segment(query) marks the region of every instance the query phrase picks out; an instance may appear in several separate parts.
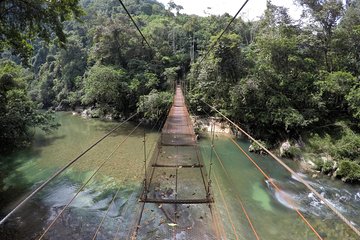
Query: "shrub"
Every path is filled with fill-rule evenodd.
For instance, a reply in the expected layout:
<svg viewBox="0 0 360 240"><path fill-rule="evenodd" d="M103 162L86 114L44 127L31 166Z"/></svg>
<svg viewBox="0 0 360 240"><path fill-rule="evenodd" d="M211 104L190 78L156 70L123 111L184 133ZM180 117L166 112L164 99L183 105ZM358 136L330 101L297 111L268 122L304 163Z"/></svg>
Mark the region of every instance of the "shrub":
<svg viewBox="0 0 360 240"><path fill-rule="evenodd" d="M313 161L315 165L315 170L321 171L324 165L324 161L320 159L317 159Z"/></svg>
<svg viewBox="0 0 360 240"><path fill-rule="evenodd" d="M333 170L333 168L334 162L330 161L325 161L323 164L321 171L326 174L332 172Z"/></svg>
<svg viewBox="0 0 360 240"><path fill-rule="evenodd" d="M282 157L291 158L293 158L301 156L301 149L299 147L295 146L291 146L283 153Z"/></svg>
<svg viewBox="0 0 360 240"><path fill-rule="evenodd" d="M251 145L250 145L248 150L251 152L260 153L264 153L264 151L257 143L253 142L252 141ZM267 142L265 142L261 140L257 140L260 144L266 148L268 147L266 143Z"/></svg>
<svg viewBox="0 0 360 240"><path fill-rule="evenodd" d="M143 114L145 118L151 121L156 121L164 114L166 114L166 112L172 101L172 94L168 92L159 92L155 90L153 90L147 95L141 96L139 101L137 105L138 107L137 111Z"/></svg>
<svg viewBox="0 0 360 240"><path fill-rule="evenodd" d="M360 166L357 162L348 160L344 160L340 162L339 167L337 172L337 176L342 178L344 182L351 182L360 181Z"/></svg>

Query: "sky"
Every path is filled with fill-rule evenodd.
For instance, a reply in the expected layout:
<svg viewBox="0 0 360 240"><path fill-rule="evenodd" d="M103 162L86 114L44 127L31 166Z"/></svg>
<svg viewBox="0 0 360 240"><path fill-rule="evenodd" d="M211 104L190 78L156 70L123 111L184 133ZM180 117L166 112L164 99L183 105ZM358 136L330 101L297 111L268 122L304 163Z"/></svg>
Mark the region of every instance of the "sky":
<svg viewBox="0 0 360 240"><path fill-rule="evenodd" d="M245 1L246 0L174 0L175 3L184 7L181 13L192 14L196 14L201 16L205 16L209 14L220 15L226 12L233 16L235 14ZM254 20L263 14L266 7L266 0L250 0L246 6L240 14L244 20ZM285 7L289 9L289 13L291 17L295 20L299 19L302 11L302 8L296 5L293 0L272 0L272 4ZM156 0L162 3L166 6L169 0Z"/></svg>

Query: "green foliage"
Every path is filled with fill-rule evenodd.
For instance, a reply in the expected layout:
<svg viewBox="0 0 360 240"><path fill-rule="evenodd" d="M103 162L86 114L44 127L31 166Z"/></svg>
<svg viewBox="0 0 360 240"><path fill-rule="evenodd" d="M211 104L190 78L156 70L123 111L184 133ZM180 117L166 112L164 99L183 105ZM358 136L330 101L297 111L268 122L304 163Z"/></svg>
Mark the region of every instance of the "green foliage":
<svg viewBox="0 0 360 240"><path fill-rule="evenodd" d="M53 115L48 112L38 112L35 105L28 96L25 87L25 81L32 77L26 70L12 62L6 61L2 61L0 64L0 124L1 128L0 133L0 152L9 151L16 147L22 147L28 145L35 128L38 127L45 131L49 131L57 127L57 125L54 120Z"/></svg>
<svg viewBox="0 0 360 240"><path fill-rule="evenodd" d="M349 73L347 72L334 72L327 74L327 75L324 80L321 80L317 82L318 87L319 87L321 92L324 93L336 94L341 95L345 95L356 82L355 78Z"/></svg>
<svg viewBox="0 0 360 240"><path fill-rule="evenodd" d="M334 148L332 139L330 135L329 134L325 134L325 135L321 137L319 134L313 134L308 140L313 152L318 153L329 152L327 153L333 152L333 148Z"/></svg>
<svg viewBox="0 0 360 240"><path fill-rule="evenodd" d="M322 172L322 173L326 174L334 172L336 169L337 168L333 168L336 166L333 161L320 159L315 159L314 161L315 165L315 169Z"/></svg>
<svg viewBox="0 0 360 240"><path fill-rule="evenodd" d="M111 106L115 108L118 112L122 112L126 108L127 104L127 94L129 94L129 88L125 74L125 72L121 69L116 69L112 67L94 65L89 71L84 81L84 96L82 100L83 104L88 105L98 106L101 108L106 109Z"/></svg>
<svg viewBox="0 0 360 240"><path fill-rule="evenodd" d="M309 143L310 150L309 151L320 154L324 153L329 154L334 161L339 162L339 169L337 172L337 176L342 177L349 178L349 182L350 181L360 180L360 176L357 169L360 168L360 135L353 130L348 127L344 122L338 122L333 128L335 127L339 129L336 131L332 130L332 135L326 133L322 136L318 134L314 134L308 139ZM333 170L333 163L331 160L331 167L329 162L323 162L321 159L315 162L319 170L325 173L327 173Z"/></svg>
<svg viewBox="0 0 360 240"><path fill-rule="evenodd" d="M260 153L264 153L264 151L262 147L255 142L252 142L250 146L249 147L249 151L252 152ZM258 142L263 146L266 148L268 147L267 143L261 140L257 140L257 142Z"/></svg>
<svg viewBox="0 0 360 240"><path fill-rule="evenodd" d="M347 103L345 99L346 95L348 94L351 88L355 85L356 81L355 77L353 77L350 73L346 72L341 72L337 72L327 73L324 80L317 81L316 84L319 89L321 97L327 105L329 109L336 109L338 108L342 109L346 109L346 105Z"/></svg>
<svg viewBox="0 0 360 240"><path fill-rule="evenodd" d="M138 103L138 107L137 111L143 114L144 117L149 120L154 122L155 121L165 114L169 107L172 102L172 98L173 98L172 94L168 92L159 92L155 90L153 90L147 95L141 96L140 99Z"/></svg>
<svg viewBox="0 0 360 240"><path fill-rule="evenodd" d="M167 86L170 87L171 85L172 89L175 83L178 78L178 72L180 69L180 67L172 67L170 68L165 68L164 71L163 75L165 76Z"/></svg>
<svg viewBox="0 0 360 240"><path fill-rule="evenodd" d="M333 171L333 162L331 161L325 161L323 165L321 170L324 174L328 174L329 172Z"/></svg>
<svg viewBox="0 0 360 240"><path fill-rule="evenodd" d="M315 159L314 162L315 166L315 170L321 171L323 167L324 163L325 162L321 159Z"/></svg>
<svg viewBox="0 0 360 240"><path fill-rule="evenodd" d="M301 156L302 152L302 150L297 146L290 146L289 149L286 150L282 156L288 158L296 158Z"/></svg>
<svg viewBox="0 0 360 240"><path fill-rule="evenodd" d="M32 50L35 54L31 60L31 72L16 65L4 65L2 76L3 87L12 103L30 100L28 107L33 109L35 101L40 108L62 110L83 106L90 107L95 115L111 114L115 117L137 111L144 113L144 117L154 121L162 115L171 99L170 94L161 92L173 88L176 81L186 78L187 91L190 104L199 113L212 112L201 100L211 104L233 120L244 125L255 137L275 144L285 139L295 139L305 133L320 132L310 138L313 150L318 153L327 152L337 161L350 160L354 162L358 161L358 139L360 112L360 54L360 1L354 1L345 9L339 0L314 1L297 0L303 6L310 21L300 25L292 20L286 8L275 6L268 0L266 10L261 20L245 22L240 18L235 19L227 31L206 58L201 59L231 19L230 15L202 17L180 13L182 7L171 1L169 10L154 0L125 0L127 7L152 47L148 49L117 0L84 0L79 1L86 14L82 16L77 0L62 1L26 0L21 1L1 1L0 6L0 49L3 56L16 59L6 49L28 58ZM65 47L60 49L56 44L47 44L51 38ZM340 131L332 133L322 126L331 126ZM298 155L297 149L290 149L289 155ZM83 21L67 21L75 17ZM18 7L19 11L14 12L12 6ZM14 108L22 107L15 104Z"/></svg>
<svg viewBox="0 0 360 240"><path fill-rule="evenodd" d="M360 84L356 85L358 86L354 86L346 96L346 99L352 112L354 117L359 120L360 120Z"/></svg>
<svg viewBox="0 0 360 240"><path fill-rule="evenodd" d="M318 32L318 35L321 40L320 45L324 58L325 66L327 71L332 71L337 67L333 65L333 60L330 47L331 45L333 32L337 25L343 14L343 1L339 0L297 0L300 4L305 7L304 13L308 14L315 22L321 26L321 29L313 29Z"/></svg>
<svg viewBox="0 0 360 240"><path fill-rule="evenodd" d="M360 159L360 135L351 129L344 123L341 122L336 124L334 127L341 128L337 131L332 131L333 134L331 135L327 133L323 136L316 134L312 135L309 139L309 143L311 147L314 152L319 153L325 152L331 154L332 158L337 160L346 159L354 160Z"/></svg>
<svg viewBox="0 0 360 240"><path fill-rule="evenodd" d="M344 15L340 22L339 27L335 30L333 39L332 43L332 47L334 52L335 62L340 68L345 69L350 72L354 74L354 76L358 76L360 72L360 56L358 53L360 49L360 1L356 0L351 2L350 6L348 6Z"/></svg>
<svg viewBox="0 0 360 240"><path fill-rule="evenodd" d="M340 162L339 167L337 172L337 176L342 177L345 182L359 182L360 180L360 164L352 161L346 160Z"/></svg>
<svg viewBox="0 0 360 240"><path fill-rule="evenodd" d="M38 0L30 0L14 1L6 0L0 2L0 30L1 34L0 39L0 51L2 51L6 48L11 48L16 54L20 54L25 61L26 61L33 49L32 45L29 42L37 37L41 38L49 42L52 37L52 33L56 34L57 40L60 44L64 44L66 40L66 35L63 30L63 23L73 17L78 18L82 15L82 9L78 6L79 0L56 1Z"/></svg>
<svg viewBox="0 0 360 240"><path fill-rule="evenodd" d="M312 95L315 88L313 81L314 77L313 68L314 61L310 55L312 49L300 48L306 40L296 32L281 32L276 34L272 33L259 36L257 41L250 45L245 57L253 60L251 69L248 74L244 75L231 87L230 95L232 111L232 116L239 121L246 122L256 131L262 134L267 133L267 137L271 137L274 133L287 132L293 135L300 129L303 129L319 119L315 110L311 109L317 106L316 99ZM307 59L308 64L304 63L303 59Z"/></svg>

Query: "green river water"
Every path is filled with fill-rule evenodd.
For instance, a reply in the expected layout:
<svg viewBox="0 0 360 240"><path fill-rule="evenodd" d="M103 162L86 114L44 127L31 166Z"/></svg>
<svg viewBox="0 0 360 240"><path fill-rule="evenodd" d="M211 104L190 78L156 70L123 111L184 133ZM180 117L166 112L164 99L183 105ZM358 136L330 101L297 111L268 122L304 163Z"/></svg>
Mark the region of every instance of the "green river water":
<svg viewBox="0 0 360 240"><path fill-rule="evenodd" d="M254 154L250 154L266 173L271 176L284 192L280 194L270 187L263 176L227 137L217 136L215 140L215 148L228 172L230 180L226 175L217 159L213 154L212 187L215 198L215 208L221 217L227 239L256 239L239 204L238 197L240 197L261 239L317 239L282 196L293 199L299 209L324 239L358 239L355 234L322 204L318 201L292 176L270 158ZM99 232L97 239L126 239L135 220L139 194L144 171L143 138L144 129L139 127L115 153L64 213L46 236L46 239L92 239L94 233L106 211L114 195L118 190L118 194ZM47 136L38 133L31 147L0 158L0 217L4 216L23 198L61 167L114 127L117 123L83 118L67 113L58 113L57 117L62 126L55 132ZM98 145L29 201L0 228L0 239L37 239L48 225L99 165L133 129L137 125L129 122ZM359 228L360 222L358 216L360 212L360 186L345 185L339 181L333 181L325 177L314 180L303 174L299 173L340 211ZM159 135L154 131L146 129L146 148L149 156ZM201 152L208 168L210 156L209 140L205 138L200 141ZM244 140L238 140L239 144L247 150L249 143ZM298 172L298 166L289 160L288 164Z"/></svg>

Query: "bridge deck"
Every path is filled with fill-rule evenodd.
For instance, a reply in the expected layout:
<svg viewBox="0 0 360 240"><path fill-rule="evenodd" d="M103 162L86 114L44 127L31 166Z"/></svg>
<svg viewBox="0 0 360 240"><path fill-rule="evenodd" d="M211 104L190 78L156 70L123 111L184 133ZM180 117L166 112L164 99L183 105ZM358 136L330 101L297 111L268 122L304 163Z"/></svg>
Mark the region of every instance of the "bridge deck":
<svg viewBox="0 0 360 240"><path fill-rule="evenodd" d="M156 150L150 161L145 182L144 190L140 200L144 205L139 221L136 239L217 239L212 216L211 207L212 199L208 191L206 172L202 158L196 142L196 138L190 117L184 99L181 88L177 86L173 104L170 110L162 131L161 137Z"/></svg>

